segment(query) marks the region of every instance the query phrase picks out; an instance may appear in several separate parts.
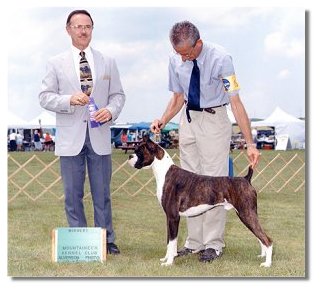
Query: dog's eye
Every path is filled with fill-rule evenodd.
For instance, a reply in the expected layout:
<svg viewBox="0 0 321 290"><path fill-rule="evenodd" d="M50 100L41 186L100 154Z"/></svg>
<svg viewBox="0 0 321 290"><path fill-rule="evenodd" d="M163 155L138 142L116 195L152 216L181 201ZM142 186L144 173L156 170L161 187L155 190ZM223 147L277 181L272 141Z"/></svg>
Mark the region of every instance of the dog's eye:
<svg viewBox="0 0 321 290"><path fill-rule="evenodd" d="M135 155L136 153L137 157L142 157L143 156L143 152L140 150L135 150Z"/></svg>
<svg viewBox="0 0 321 290"><path fill-rule="evenodd" d="M135 147L135 150L134 151L136 155L139 154L140 150L139 147Z"/></svg>

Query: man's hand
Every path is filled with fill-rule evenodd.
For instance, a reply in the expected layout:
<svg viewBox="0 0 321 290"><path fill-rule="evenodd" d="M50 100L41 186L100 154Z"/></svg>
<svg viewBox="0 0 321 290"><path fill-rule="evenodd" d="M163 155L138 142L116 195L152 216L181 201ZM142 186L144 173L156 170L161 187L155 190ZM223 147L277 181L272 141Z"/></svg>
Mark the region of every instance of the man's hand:
<svg viewBox="0 0 321 290"><path fill-rule="evenodd" d="M89 102L89 96L88 96L82 92L77 92L76 94L71 96L70 103L72 105L78 105L83 106L88 104Z"/></svg>
<svg viewBox="0 0 321 290"><path fill-rule="evenodd" d="M102 108L98 110L95 115L95 119L98 123L99 122L103 123L111 120L112 119L112 115L110 111L106 108Z"/></svg>
<svg viewBox="0 0 321 290"><path fill-rule="evenodd" d="M254 169L257 165L258 164L260 155L261 155L259 151L255 146L255 144L249 144L247 147L247 154L249 158L252 169Z"/></svg>
<svg viewBox="0 0 321 290"><path fill-rule="evenodd" d="M153 121L150 127L151 132L155 134L159 134L164 127L165 127L165 123L157 119Z"/></svg>

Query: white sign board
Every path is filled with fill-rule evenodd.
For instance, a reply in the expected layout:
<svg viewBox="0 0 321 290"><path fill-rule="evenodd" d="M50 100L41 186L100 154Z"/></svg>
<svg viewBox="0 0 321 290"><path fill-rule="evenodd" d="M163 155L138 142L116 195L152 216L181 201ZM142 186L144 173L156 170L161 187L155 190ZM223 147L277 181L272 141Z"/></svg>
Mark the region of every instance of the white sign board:
<svg viewBox="0 0 321 290"><path fill-rule="evenodd" d="M289 139L289 135L285 134L283 135L277 135L276 138L277 143L275 149L276 150L285 150L283 151L287 150L287 147Z"/></svg>
<svg viewBox="0 0 321 290"><path fill-rule="evenodd" d="M55 262L89 262L98 261L102 262L106 260L106 230L98 227L67 227L65 228L57 228L52 231L52 260Z"/></svg>

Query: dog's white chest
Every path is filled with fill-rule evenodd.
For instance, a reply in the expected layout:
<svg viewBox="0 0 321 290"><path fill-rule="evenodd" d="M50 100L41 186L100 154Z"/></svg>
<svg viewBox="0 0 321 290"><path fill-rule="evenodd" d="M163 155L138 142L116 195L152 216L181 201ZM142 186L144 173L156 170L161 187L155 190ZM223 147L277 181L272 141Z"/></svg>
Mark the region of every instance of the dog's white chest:
<svg viewBox="0 0 321 290"><path fill-rule="evenodd" d="M160 204L162 199L163 191L165 180L165 176L171 165L175 164L174 163L166 151L163 160L159 160L155 159L152 166L157 185L157 197Z"/></svg>

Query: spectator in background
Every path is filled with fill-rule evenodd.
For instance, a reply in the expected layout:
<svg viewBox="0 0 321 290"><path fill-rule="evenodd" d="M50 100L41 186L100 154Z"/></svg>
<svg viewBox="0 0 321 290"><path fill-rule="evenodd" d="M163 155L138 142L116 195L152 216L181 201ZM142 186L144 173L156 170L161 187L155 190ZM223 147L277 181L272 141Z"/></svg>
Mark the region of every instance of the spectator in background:
<svg viewBox="0 0 321 290"><path fill-rule="evenodd" d="M35 151L42 151L43 147L42 149L41 139L40 141L40 135L37 129L36 131L35 129L34 134L34 139Z"/></svg>
<svg viewBox="0 0 321 290"><path fill-rule="evenodd" d="M21 151L23 150L22 146L23 144L23 140L24 138L22 134L21 135L19 131L16 136L17 150L17 151Z"/></svg>
<svg viewBox="0 0 321 290"><path fill-rule="evenodd" d="M17 149L17 145L16 138L17 140L17 135L15 131L15 129L13 129L9 136L9 141L10 151L16 151Z"/></svg>
<svg viewBox="0 0 321 290"><path fill-rule="evenodd" d="M53 143L52 138L48 132L46 132L44 138L44 151L47 152L45 151L50 151L50 147L52 144Z"/></svg>
<svg viewBox="0 0 321 290"><path fill-rule="evenodd" d="M122 145L126 145L128 141L128 139L127 130L123 130L121 135L121 139Z"/></svg>

